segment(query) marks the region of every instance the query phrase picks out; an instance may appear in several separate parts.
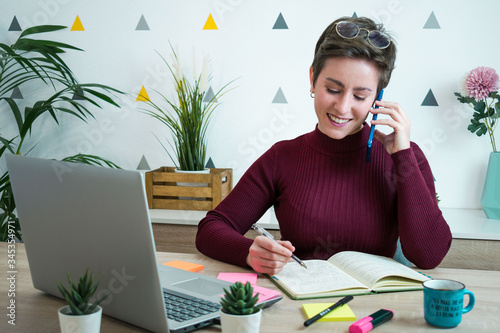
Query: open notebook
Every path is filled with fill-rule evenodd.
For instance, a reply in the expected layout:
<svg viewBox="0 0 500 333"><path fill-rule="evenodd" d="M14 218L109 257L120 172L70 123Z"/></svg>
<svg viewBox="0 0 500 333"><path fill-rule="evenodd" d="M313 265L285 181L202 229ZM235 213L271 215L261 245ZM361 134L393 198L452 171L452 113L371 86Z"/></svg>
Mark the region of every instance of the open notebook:
<svg viewBox="0 0 500 333"><path fill-rule="evenodd" d="M282 271L269 278L292 299L299 299L368 294L372 293L422 289L422 282L430 278L390 258L353 251L345 251L336 254L327 260L303 260L309 269L305 269L296 262L289 262Z"/></svg>

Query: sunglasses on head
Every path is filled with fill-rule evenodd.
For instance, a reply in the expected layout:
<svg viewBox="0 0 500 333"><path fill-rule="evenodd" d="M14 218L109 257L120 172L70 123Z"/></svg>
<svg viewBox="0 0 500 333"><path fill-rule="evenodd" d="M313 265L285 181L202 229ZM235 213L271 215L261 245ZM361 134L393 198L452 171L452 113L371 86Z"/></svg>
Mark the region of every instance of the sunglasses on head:
<svg viewBox="0 0 500 333"><path fill-rule="evenodd" d="M343 38L350 39L356 38L359 34L361 30L367 31L367 41L374 47L380 49L384 49L388 47L391 43L391 39L386 33L376 30L370 30L360 27L354 23L347 21L342 21L337 23L335 29L338 35Z"/></svg>

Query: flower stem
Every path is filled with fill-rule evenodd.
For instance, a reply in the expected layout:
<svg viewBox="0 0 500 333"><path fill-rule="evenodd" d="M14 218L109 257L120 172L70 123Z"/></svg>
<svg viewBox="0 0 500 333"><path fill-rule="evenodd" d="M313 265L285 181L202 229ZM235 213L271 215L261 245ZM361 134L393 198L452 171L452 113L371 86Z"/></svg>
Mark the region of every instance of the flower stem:
<svg viewBox="0 0 500 333"><path fill-rule="evenodd" d="M492 143L493 152L497 152L496 148L496 144L494 135L494 131L496 127L497 123L494 124L496 125L492 125L492 119L488 115L484 120L486 126L490 137L491 145ZM486 110L487 114L489 114L489 110L491 106L494 102L494 99L488 106L486 99L485 100L486 105Z"/></svg>
<svg viewBox="0 0 500 333"><path fill-rule="evenodd" d="M496 147L496 145L495 140L493 132L491 132L490 136L491 144L492 142L493 152L497 152Z"/></svg>

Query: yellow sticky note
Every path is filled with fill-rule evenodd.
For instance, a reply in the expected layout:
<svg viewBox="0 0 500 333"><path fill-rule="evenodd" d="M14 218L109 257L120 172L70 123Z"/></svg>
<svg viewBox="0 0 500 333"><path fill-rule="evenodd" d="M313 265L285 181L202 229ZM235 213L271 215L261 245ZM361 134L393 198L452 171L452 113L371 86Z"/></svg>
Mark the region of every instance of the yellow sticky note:
<svg viewBox="0 0 500 333"><path fill-rule="evenodd" d="M317 321L319 322L340 321L356 321L356 316L347 304L344 305L335 309ZM311 303L309 304L302 304L302 307L308 319L312 318L314 316L327 308L333 304L331 303Z"/></svg>
<svg viewBox="0 0 500 333"><path fill-rule="evenodd" d="M169 266L180 269L193 272L196 272L201 270L204 269L204 265L187 262L183 261L176 260L168 262L162 264L168 266Z"/></svg>

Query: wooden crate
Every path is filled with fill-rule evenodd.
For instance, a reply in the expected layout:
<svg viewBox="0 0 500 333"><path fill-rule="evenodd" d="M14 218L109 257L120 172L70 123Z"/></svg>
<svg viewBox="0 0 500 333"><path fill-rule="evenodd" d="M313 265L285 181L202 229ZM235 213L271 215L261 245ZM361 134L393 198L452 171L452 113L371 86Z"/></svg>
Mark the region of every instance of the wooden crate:
<svg viewBox="0 0 500 333"><path fill-rule="evenodd" d="M210 168L210 174L199 174L175 173L175 167L162 167L146 173L145 178L148 203L150 209L166 209L207 211L215 208L228 194L232 189L232 169ZM176 183L195 183L191 186L180 186ZM197 186L196 183L205 183L209 185L207 187Z"/></svg>

